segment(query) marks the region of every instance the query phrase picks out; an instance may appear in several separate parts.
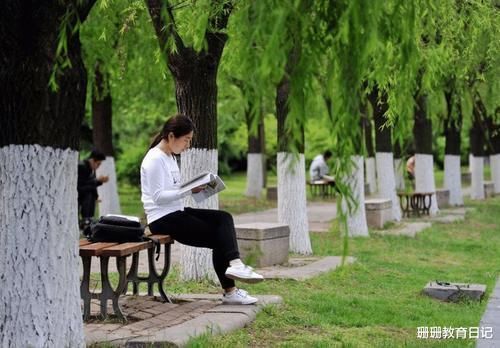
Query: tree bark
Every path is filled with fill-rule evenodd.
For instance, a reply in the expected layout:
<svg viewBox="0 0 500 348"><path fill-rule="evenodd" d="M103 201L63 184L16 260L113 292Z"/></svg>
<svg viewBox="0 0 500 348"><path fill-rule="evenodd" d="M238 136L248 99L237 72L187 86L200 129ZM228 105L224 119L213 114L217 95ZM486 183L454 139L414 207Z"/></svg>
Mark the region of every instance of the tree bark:
<svg viewBox="0 0 500 348"><path fill-rule="evenodd" d="M401 211L398 197L396 193L396 186L394 164L392 149L392 142L391 129L384 126L386 120L384 115L387 110L387 96L383 93L379 100L379 91L376 85L369 94L368 99L372 105L375 129L376 168L377 176L377 184L379 195L381 198L391 199L392 205L392 212L393 220L397 221L401 221Z"/></svg>
<svg viewBox="0 0 500 348"><path fill-rule="evenodd" d="M445 145L444 182L444 188L449 190L450 194L449 204L453 206L463 206L463 197L461 181L461 171L460 162L461 153L460 149L461 145L461 139L462 115L460 102L454 100L455 97L454 90L450 90L445 93L445 96L447 104L447 116L444 122Z"/></svg>
<svg viewBox="0 0 500 348"><path fill-rule="evenodd" d="M471 199L481 200L485 198L484 185L484 158L486 154L485 147L485 134L486 130L483 126L486 116L481 100L478 94L474 97L473 114L473 119L472 126L470 130L470 147L472 156L471 161Z"/></svg>
<svg viewBox="0 0 500 348"><path fill-rule="evenodd" d="M94 69L95 83L92 90L92 107L93 141L94 147L100 150L106 155L106 159L96 171L96 176L105 175L109 177L108 182L98 187L99 203L99 215L114 214L121 214L118 191L112 134L112 98L110 90L109 81L107 75L101 71L101 66L102 62L98 61Z"/></svg>
<svg viewBox="0 0 500 348"><path fill-rule="evenodd" d="M93 137L94 146L108 156L114 157L114 152L112 134L112 99L109 87L109 82L107 77L101 70L101 62L97 62L95 68L94 67L95 84L92 90L92 115Z"/></svg>
<svg viewBox="0 0 500 348"><path fill-rule="evenodd" d="M248 133L248 143L247 166L247 181L246 196L260 198L264 185L264 181L266 169L265 162L266 162L265 155L265 144L264 123L261 115L259 115L259 121L257 127L257 132L252 132L252 123L251 106L245 113Z"/></svg>
<svg viewBox="0 0 500 348"><path fill-rule="evenodd" d="M379 99L379 92L378 87L375 86L372 90L370 94L368 95L368 99L372 105L374 122L375 128L375 144L376 152L388 152L392 153L392 143L391 128L384 126L386 121L385 114L388 109L387 100L387 96L384 92Z"/></svg>
<svg viewBox="0 0 500 348"><path fill-rule="evenodd" d="M86 72L83 64L78 30L72 34L78 20L84 21L94 1L73 1L63 4L58 1L32 2L4 1L0 13L0 110L0 217L0 313L0 341L4 346L21 347L81 347L85 346L79 291L78 229L76 183L80 125L85 112ZM68 19L65 29L67 36L67 64L59 68L57 75L58 91L53 91L47 86L56 62L66 58L56 56L62 18Z"/></svg>
<svg viewBox="0 0 500 348"><path fill-rule="evenodd" d="M427 99L425 95L420 95L416 97L416 105L414 113L414 124L413 131L415 146L415 190L418 192L436 192L433 164L432 143L432 124L430 119L427 114ZM430 215L436 215L439 210L435 193L431 198Z"/></svg>
<svg viewBox="0 0 500 348"><path fill-rule="evenodd" d="M420 96L416 97L416 105L414 113L414 123L413 132L415 147L415 153L432 155L432 124L431 120L427 115L427 108L426 106L427 100L426 96Z"/></svg>

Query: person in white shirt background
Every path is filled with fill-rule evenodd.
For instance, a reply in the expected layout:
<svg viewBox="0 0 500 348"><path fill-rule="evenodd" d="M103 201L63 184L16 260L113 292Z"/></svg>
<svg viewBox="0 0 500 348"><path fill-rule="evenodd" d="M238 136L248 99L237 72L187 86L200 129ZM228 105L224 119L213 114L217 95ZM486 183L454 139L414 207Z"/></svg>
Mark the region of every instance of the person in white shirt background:
<svg viewBox="0 0 500 348"><path fill-rule="evenodd" d="M311 163L309 170L310 178L311 182L319 180L324 180L328 182L335 182L334 178L328 174L329 172L329 168L326 162L332 157L332 153L330 150L326 150L323 154L320 154L315 157Z"/></svg>
<svg viewBox="0 0 500 348"><path fill-rule="evenodd" d="M246 291L239 289L235 286L235 280L251 283L262 281L263 277L241 262L232 215L222 210L202 209L184 207L183 200L184 196L202 191L205 186L195 188L183 195L180 194L181 174L175 156L189 148L194 134L194 126L190 118L182 114L178 114L168 119L160 132L155 138L141 164L141 198L146 214L147 222L152 233L168 233L177 241L183 244L196 247L212 248L214 268L224 292L222 302L228 304L251 304L256 303L258 299L249 295Z"/></svg>

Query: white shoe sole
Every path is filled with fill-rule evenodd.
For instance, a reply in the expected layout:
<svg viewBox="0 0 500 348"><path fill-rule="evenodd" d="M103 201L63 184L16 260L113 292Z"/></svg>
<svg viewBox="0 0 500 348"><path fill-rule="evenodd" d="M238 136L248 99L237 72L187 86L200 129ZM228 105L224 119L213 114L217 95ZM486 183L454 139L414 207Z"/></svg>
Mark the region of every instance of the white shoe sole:
<svg viewBox="0 0 500 348"><path fill-rule="evenodd" d="M258 302L258 299L255 299L255 301L247 302L246 303L234 301L224 301L223 299L222 304L225 305L250 305L254 304Z"/></svg>
<svg viewBox="0 0 500 348"><path fill-rule="evenodd" d="M254 278L242 277L231 273L227 273L226 271L225 276L231 279L236 280L243 282L252 284L261 282L265 279L263 278Z"/></svg>

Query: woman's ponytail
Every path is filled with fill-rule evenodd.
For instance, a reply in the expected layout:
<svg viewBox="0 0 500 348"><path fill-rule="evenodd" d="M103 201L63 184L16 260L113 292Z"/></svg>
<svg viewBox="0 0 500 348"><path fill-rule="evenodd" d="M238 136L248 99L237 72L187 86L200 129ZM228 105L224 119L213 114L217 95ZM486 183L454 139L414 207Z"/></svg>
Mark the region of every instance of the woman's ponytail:
<svg viewBox="0 0 500 348"><path fill-rule="evenodd" d="M159 144L163 137L161 132L159 132L153 139L150 145L149 149L151 149Z"/></svg>

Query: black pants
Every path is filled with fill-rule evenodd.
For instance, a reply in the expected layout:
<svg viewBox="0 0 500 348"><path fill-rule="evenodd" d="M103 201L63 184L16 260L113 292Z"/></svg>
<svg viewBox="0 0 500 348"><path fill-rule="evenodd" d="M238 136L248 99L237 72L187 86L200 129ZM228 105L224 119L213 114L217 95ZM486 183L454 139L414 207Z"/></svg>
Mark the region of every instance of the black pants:
<svg viewBox="0 0 500 348"><path fill-rule="evenodd" d="M212 249L213 265L222 287L225 289L236 286L234 280L230 279L225 276L225 272L229 265L229 261L240 257L236 238L236 235L232 215L224 211L204 209L185 208L185 211L177 211L169 214L149 224L150 229L152 233L161 234L169 234L177 241L183 244L191 246L208 248Z"/></svg>
<svg viewBox="0 0 500 348"><path fill-rule="evenodd" d="M89 219L93 218L95 213L96 199L96 195L92 192L82 192L78 194L78 198L79 212L80 210L82 220Z"/></svg>

